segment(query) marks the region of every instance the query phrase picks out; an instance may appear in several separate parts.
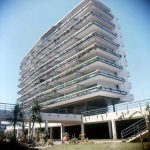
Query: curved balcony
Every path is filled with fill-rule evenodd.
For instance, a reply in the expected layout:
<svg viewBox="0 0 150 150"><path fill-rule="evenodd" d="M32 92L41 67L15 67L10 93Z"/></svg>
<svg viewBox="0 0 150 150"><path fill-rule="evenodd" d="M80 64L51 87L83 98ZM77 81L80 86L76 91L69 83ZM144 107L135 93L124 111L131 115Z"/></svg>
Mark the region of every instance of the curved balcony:
<svg viewBox="0 0 150 150"><path fill-rule="evenodd" d="M43 44L47 46L47 41L45 44L44 42L48 40L49 41L50 36L53 40L54 39L54 35L59 34L56 32L63 32L63 30L68 29L74 22L71 21L74 20L74 17L79 17L79 18L83 16L87 13L91 11L99 12L99 10L102 11L102 8L99 7L93 3L89 3L87 4L81 9L75 13L69 18L67 20L66 19L62 25L60 21L56 26L56 28L58 25L58 28L57 28L50 34L48 34L48 36L37 43L37 47L34 47L34 49L36 49L35 48L39 50L39 49L43 48L41 49L46 48L44 47L46 46L42 47L38 45L40 44L44 45ZM31 55L29 52L24 59L23 58L22 64L26 62L27 60L28 62L28 60ZM104 19L102 20L109 22L107 23L111 24L112 27L114 27L114 23L113 25L109 20L109 19L104 18L106 17L101 17L101 19ZM34 54L34 51L38 51L36 50L31 50ZM82 14L81 16L78 14ZM67 23L71 22L70 23L70 24ZM107 24L106 25L107 27ZM64 28L65 27L67 28ZM40 42L42 43L39 43Z"/></svg>
<svg viewBox="0 0 150 150"><path fill-rule="evenodd" d="M122 56L116 53L112 50L105 47L101 46L97 44L92 44L92 43L90 44L89 40L94 36L90 36L90 39L89 37L85 38L85 40L81 42L81 44L86 42L90 45L92 45L88 47L79 52L75 55L74 54L75 49L73 48L76 48L76 43L75 46L71 46L70 48L63 51L55 57L53 58L55 59L51 59L49 63L53 65L52 62L58 61L62 62L60 61L65 60L68 58L69 58L68 60L70 63L70 60L74 60L72 58L76 59L76 57L81 58L86 54L86 56L88 52L89 54L87 55L91 55L91 51L92 53L94 52L98 54L101 53L99 54L104 54L102 55L109 57L107 58L111 57L115 60L119 59ZM37 86L34 86L34 90L36 87ZM48 69L47 67L46 71ZM43 67L42 65L41 67ZM44 73L44 70L43 71Z"/></svg>
<svg viewBox="0 0 150 150"><path fill-rule="evenodd" d="M103 26L98 24L95 22L89 22L91 23L87 23L89 24L87 25L74 34L72 34L74 35L66 39L63 43L66 43L66 41L69 42L67 41L72 40L72 42L74 42L72 38L73 36L74 38L77 34L79 39L80 39L87 35L88 33L92 32L90 29L90 28L94 28L91 30L99 32L107 36L110 36L112 38L116 38L116 34L109 30ZM48 51L45 55L44 53L42 57L39 58L41 59L34 64L36 64L44 58L49 54L51 54L51 57L53 57L52 55L52 51L53 53L55 49L54 47L53 50ZM26 70L22 75L22 77L26 75L25 74L30 70L34 70L33 69L35 65L31 67L31 69ZM89 30L85 31L86 32L86 35L85 34L84 32L84 34L82 33L81 35L80 33L86 29L88 28ZM61 36L64 36L64 33L61 34L61 35L56 38L60 39ZM51 42L52 44L54 40L57 40L55 39ZM81 18L82 22L85 18L82 20ZM60 44L61 46L64 44ZM28 76L31 76L32 72L31 74ZM72 25L71 30L73 27ZM71 29L66 30L68 31ZM87 14L90 15L90 14L91 13ZM30 63L31 65L31 60ZM84 35L82 36L82 34ZM35 58L37 58L36 56ZM55 54L54 55L55 57Z"/></svg>
<svg viewBox="0 0 150 150"><path fill-rule="evenodd" d="M72 68L54 77L49 79L37 86L35 87L41 87L41 86L46 84L46 82L51 82L55 80L57 80L66 76L66 75L69 76L67 75L72 74L78 70L82 70L82 72L84 68L84 72L86 70L88 70L88 71L94 67L96 66L94 65L98 65L98 66L100 69L102 65L103 68L108 68L109 66L109 69L113 70L111 71L117 70L117 71L123 68L123 67L116 64L103 58L97 56L87 61ZM28 93L34 89L31 89L31 90L26 93ZM52 71L54 71L53 68ZM99 65L98 63L99 61Z"/></svg>
<svg viewBox="0 0 150 150"><path fill-rule="evenodd" d="M107 45L107 43L111 44L112 47L114 45L115 47L118 47L118 44L114 43L115 42L110 41L105 37L104 36L98 33L96 33L95 32L91 34L92 35L93 34L93 36L99 37L97 37L103 39L102 41L99 42L103 44L105 43ZM85 30L87 28L95 24L93 22L90 23L85 27L82 30ZM84 40L84 38L82 40L79 41L82 42L82 40ZM18 86L21 87L21 84ZM24 81L28 79L26 78ZM85 35L82 35L84 37ZM82 32L80 31L79 33ZM69 39L71 39L71 37ZM60 47L60 45L58 47ZM90 30L89 30L90 33ZM66 41L68 41L66 40ZM64 42L65 43L65 41ZM77 43L77 44L79 44ZM61 45L62 46L62 44ZM73 36L74 37L74 36ZM86 37L87 38L87 37ZM106 43L105 43L106 42ZM30 76L31 76L31 75ZM23 83L22 83L23 84Z"/></svg>
<svg viewBox="0 0 150 150"><path fill-rule="evenodd" d="M116 84L120 84L126 81L125 80L125 79L117 77L117 76L97 70L93 72L78 78L67 82L63 84L57 86L51 89L48 90L44 89L47 91L41 92L38 94L27 100L26 102L28 102L37 97L38 96L40 96L44 94L50 93L54 91L58 91L58 89L60 93L62 89L64 94L65 93L69 91L68 90L65 92L64 93L64 89L69 88L71 89L69 90L75 90L75 88L77 84L81 84L85 86L87 86L85 85L90 83L88 82L92 83L96 83L99 79L100 81L102 80L106 82L108 82Z"/></svg>
<svg viewBox="0 0 150 150"><path fill-rule="evenodd" d="M128 92L126 92L119 90L105 87L101 86L97 86L87 89L77 92L70 94L60 97L50 100L45 101L47 102L40 103L41 105L42 106L51 108L49 107L52 107L64 105L67 103L67 104L72 103L86 99L87 99L87 94L89 99L90 98L98 96L102 96L116 98L120 98L128 94L126 93Z"/></svg>

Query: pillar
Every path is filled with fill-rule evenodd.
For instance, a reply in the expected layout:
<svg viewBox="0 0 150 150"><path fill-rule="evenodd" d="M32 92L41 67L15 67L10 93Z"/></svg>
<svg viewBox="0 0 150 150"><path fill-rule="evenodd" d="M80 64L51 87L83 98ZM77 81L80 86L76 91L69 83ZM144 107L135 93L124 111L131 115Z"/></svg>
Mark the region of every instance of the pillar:
<svg viewBox="0 0 150 150"><path fill-rule="evenodd" d="M46 120L45 123L45 132L48 132L48 120Z"/></svg>
<svg viewBox="0 0 150 150"><path fill-rule="evenodd" d="M60 128L61 132L60 131L61 134L61 138L60 136L61 140L63 139L64 127L62 123Z"/></svg>
<svg viewBox="0 0 150 150"><path fill-rule="evenodd" d="M112 124L110 120L108 123L109 136L110 140L111 139L113 138L112 129Z"/></svg>
<svg viewBox="0 0 150 150"><path fill-rule="evenodd" d="M52 134L53 136L53 129L54 128L50 127L50 139L54 138L53 137Z"/></svg>
<svg viewBox="0 0 150 150"><path fill-rule="evenodd" d="M19 135L19 128L16 129L17 133L16 136L18 139Z"/></svg>
<svg viewBox="0 0 150 150"><path fill-rule="evenodd" d="M31 121L29 119L28 131L28 135L30 138L31 134Z"/></svg>
<svg viewBox="0 0 150 150"><path fill-rule="evenodd" d="M113 119L111 120L112 124L112 131L113 139L116 140L117 138L116 125L115 120Z"/></svg>
<svg viewBox="0 0 150 150"><path fill-rule="evenodd" d="M81 126L81 134L85 135L84 124L82 121Z"/></svg>
<svg viewBox="0 0 150 150"><path fill-rule="evenodd" d="M1 119L0 121L0 132L1 130Z"/></svg>

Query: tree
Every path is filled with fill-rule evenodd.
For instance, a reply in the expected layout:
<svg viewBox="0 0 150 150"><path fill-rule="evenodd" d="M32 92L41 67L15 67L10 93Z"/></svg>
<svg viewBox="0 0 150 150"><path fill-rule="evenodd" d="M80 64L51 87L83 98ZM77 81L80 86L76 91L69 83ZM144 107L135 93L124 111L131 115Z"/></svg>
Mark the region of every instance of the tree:
<svg viewBox="0 0 150 150"><path fill-rule="evenodd" d="M41 107L38 101L34 100L32 104L30 112L31 112L31 118L32 124L31 137L32 140L33 136L33 131L35 123L36 122L38 122L42 120L41 115L40 117Z"/></svg>
<svg viewBox="0 0 150 150"><path fill-rule="evenodd" d="M14 140L16 140L16 126L22 126L23 118L23 114L21 105L18 103L16 103L12 111L12 117L10 118L8 118L9 123L10 121L9 125L13 126Z"/></svg>

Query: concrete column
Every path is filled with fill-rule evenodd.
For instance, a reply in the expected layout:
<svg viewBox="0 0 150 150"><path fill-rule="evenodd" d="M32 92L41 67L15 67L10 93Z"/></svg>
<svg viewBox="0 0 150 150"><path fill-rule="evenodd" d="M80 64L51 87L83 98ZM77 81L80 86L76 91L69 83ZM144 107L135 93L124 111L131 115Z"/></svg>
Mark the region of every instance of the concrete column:
<svg viewBox="0 0 150 150"><path fill-rule="evenodd" d="M1 119L0 121L0 132L1 130Z"/></svg>
<svg viewBox="0 0 150 150"><path fill-rule="evenodd" d="M82 121L81 126L81 134L85 135L84 124Z"/></svg>
<svg viewBox="0 0 150 150"><path fill-rule="evenodd" d="M48 132L48 120L46 120L45 123L45 131Z"/></svg>
<svg viewBox="0 0 150 150"><path fill-rule="evenodd" d="M61 132L60 131L61 134L61 138L60 136L61 140L63 139L64 127L62 123L60 128Z"/></svg>
<svg viewBox="0 0 150 150"><path fill-rule="evenodd" d="M28 135L30 138L31 134L31 121L29 119L28 131Z"/></svg>
<svg viewBox="0 0 150 150"><path fill-rule="evenodd" d="M113 139L116 140L117 138L116 125L115 120L113 119L111 120L112 124L112 131Z"/></svg>
<svg viewBox="0 0 150 150"><path fill-rule="evenodd" d="M16 136L18 139L19 135L19 129L17 128L16 130L17 132Z"/></svg>
<svg viewBox="0 0 150 150"><path fill-rule="evenodd" d="M54 138L53 137L52 134L53 136L53 129L54 128L50 127L50 139Z"/></svg>
<svg viewBox="0 0 150 150"><path fill-rule="evenodd" d="M112 124L110 120L108 123L109 134L109 138L112 139L113 138L112 131Z"/></svg>

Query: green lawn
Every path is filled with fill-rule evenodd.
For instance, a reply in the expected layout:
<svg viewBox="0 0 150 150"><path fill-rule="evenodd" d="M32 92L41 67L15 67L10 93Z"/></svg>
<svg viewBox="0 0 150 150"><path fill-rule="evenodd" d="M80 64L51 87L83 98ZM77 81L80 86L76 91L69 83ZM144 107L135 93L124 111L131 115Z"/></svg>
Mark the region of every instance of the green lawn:
<svg viewBox="0 0 150 150"><path fill-rule="evenodd" d="M50 148L39 149L42 150L142 150L141 144L139 143L100 143L98 144L73 144L75 145L71 144L65 144L57 146L49 147Z"/></svg>

